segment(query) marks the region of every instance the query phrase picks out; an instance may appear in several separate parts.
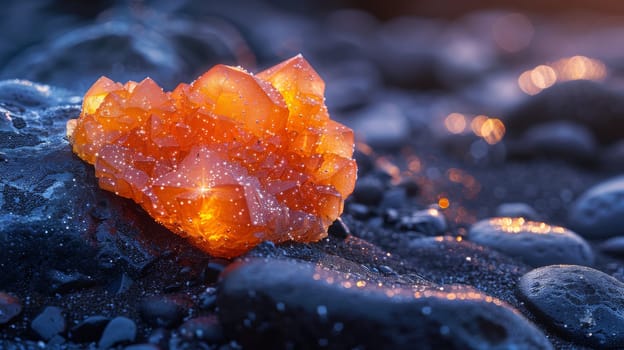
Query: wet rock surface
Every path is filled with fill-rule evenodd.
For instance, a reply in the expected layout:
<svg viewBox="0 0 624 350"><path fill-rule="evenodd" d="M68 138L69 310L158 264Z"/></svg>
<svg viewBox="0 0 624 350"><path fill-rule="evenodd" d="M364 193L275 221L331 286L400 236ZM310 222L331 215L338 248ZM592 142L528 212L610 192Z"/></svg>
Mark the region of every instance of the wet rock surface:
<svg viewBox="0 0 624 350"><path fill-rule="evenodd" d="M588 39L564 36L553 21L528 15L482 12L450 20L409 17L384 21L359 9L333 10L318 2L307 4L309 12L282 8L284 1L256 2L237 0L216 5L187 0L174 4L162 1L133 3L131 8L100 0L70 11L66 2L44 1L37 6L10 0L0 15L7 30L0 32L0 47L0 77L36 80L0 80L0 349L42 348L77 349L105 347L136 349L236 349L254 347L256 341L278 348L363 346L375 349L421 343L423 348L525 348L587 349L607 346L622 347L621 340L612 334L621 321L620 281L624 280L621 221L622 89L619 85L621 53L590 45L607 32L620 39L618 29L593 33L594 24L581 26ZM191 79L215 63L237 63L255 72L301 51L327 82L327 104L333 117L356 129L359 180L340 221L331 226L329 238L311 244L266 242L234 262L207 256L159 225L134 204L98 188L93 169L73 155L66 140L65 123L79 114L83 90L101 75L139 80L148 75L167 87ZM531 96L519 88L519 77L529 64L557 67L550 58L588 55L609 65L605 80L559 81ZM481 220L495 216L522 217L571 228L588 241L569 234L494 233L483 243L474 238ZM597 270L546 267L530 272L532 266L562 262L590 265ZM522 285L543 278L554 282L540 285L539 295L522 292ZM503 41L494 30L503 23L515 29ZM533 73L545 85L548 70L542 67ZM563 49L559 42L576 42L582 50ZM37 23L42 32L27 31L23 23ZM540 30L528 39L520 34L527 28Z"/></svg>
<svg viewBox="0 0 624 350"><path fill-rule="evenodd" d="M15 297L9 294L5 293L0 293L0 324L5 324L11 321L15 317L20 314L21 310L22 310L22 306L19 300Z"/></svg>
<svg viewBox="0 0 624 350"><path fill-rule="evenodd" d="M295 347L316 346L332 348L373 347L412 348L416 342L422 348L501 348L518 347L551 349L548 339L516 311L498 300L469 287L448 287L431 288L415 285L411 287L394 287L390 284L370 285L356 273L339 273L310 264L268 259L258 259L235 264L225 273L218 300L220 318L227 330L240 334L242 346L257 346L280 347L286 343Z"/></svg>
<svg viewBox="0 0 624 350"><path fill-rule="evenodd" d="M45 340L49 340L62 333L66 330L66 321L61 308L53 306L48 306L36 317L32 320L31 326L32 330L40 337Z"/></svg>
<svg viewBox="0 0 624 350"><path fill-rule="evenodd" d="M591 239L608 237L622 234L624 222L624 177L621 176L601 183L591 188L576 200L570 212L570 226L583 235Z"/></svg>
<svg viewBox="0 0 624 350"><path fill-rule="evenodd" d="M536 267L557 264L593 265L594 260L594 253L586 241L575 233L562 227L552 226L542 222L529 221L524 219L500 218L494 218L478 222L471 227L468 235L468 239L478 244L490 247L504 253L518 258L530 265Z"/></svg>
<svg viewBox="0 0 624 350"><path fill-rule="evenodd" d="M621 331L624 326L624 283L600 271L585 267L569 265L554 265L536 269L523 276L519 282L519 290L522 296L537 313L546 319L548 324L556 328L558 332L577 340L582 344L603 348L615 348L624 346L624 335Z"/></svg>

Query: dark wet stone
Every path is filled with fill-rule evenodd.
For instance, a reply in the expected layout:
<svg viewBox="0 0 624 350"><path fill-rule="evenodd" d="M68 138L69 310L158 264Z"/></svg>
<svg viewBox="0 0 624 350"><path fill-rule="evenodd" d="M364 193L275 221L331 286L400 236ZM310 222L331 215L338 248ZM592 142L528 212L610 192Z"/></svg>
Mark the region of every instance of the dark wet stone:
<svg viewBox="0 0 624 350"><path fill-rule="evenodd" d="M493 218L478 222L471 227L468 234L469 240L478 244L490 247L506 254L520 259L534 267L556 264L592 265L594 261L594 254L587 242L575 233L562 227L552 226L542 222L527 221L522 218Z"/></svg>
<svg viewBox="0 0 624 350"><path fill-rule="evenodd" d="M31 323L32 330L40 337L45 340L51 340L53 337L62 333L66 330L66 323L62 309L54 306L48 306L39 315L35 317Z"/></svg>
<svg viewBox="0 0 624 350"><path fill-rule="evenodd" d="M148 342L157 346L159 346L166 349L168 347L168 343L170 338L170 331L167 330L162 328L159 328L152 331L148 338Z"/></svg>
<svg viewBox="0 0 624 350"><path fill-rule="evenodd" d="M446 220L443 214L440 210L431 208L431 209L416 211L406 216L402 216L397 224L397 227L402 230L414 231L431 236L443 234L447 228Z"/></svg>
<svg viewBox="0 0 624 350"><path fill-rule="evenodd" d="M404 188L406 193L408 197L415 197L419 195L421 191L421 188L419 184L412 178L404 178L399 184L399 186Z"/></svg>
<svg viewBox="0 0 624 350"><path fill-rule="evenodd" d="M51 338L51 339L47 341L46 346L46 347L50 348L54 348L64 344L66 343L66 339L62 336L60 335L56 335Z"/></svg>
<svg viewBox="0 0 624 350"><path fill-rule="evenodd" d="M510 156L557 158L573 161L585 164L591 164L597 162L597 146L596 141L591 131L586 127L580 124L568 121L555 121L536 125L527 130L523 137L515 143L508 143Z"/></svg>
<svg viewBox="0 0 624 350"><path fill-rule="evenodd" d="M124 350L161 350L162 348L156 345L152 344L133 344L135 345L131 345L124 348Z"/></svg>
<svg viewBox="0 0 624 350"><path fill-rule="evenodd" d="M95 280L89 276L84 275L78 272L73 272L67 273L54 269L50 269L46 275L49 285L49 290L53 293L65 293L78 290L89 287L95 284Z"/></svg>
<svg viewBox="0 0 624 350"><path fill-rule="evenodd" d="M24 50L5 65L0 75L5 78L19 77L70 88L79 91L84 91L101 76L105 75L116 81L124 81L131 80L140 81L149 76L170 90L181 80L190 81L216 63L237 63L238 54L242 57L248 53L246 44L235 28L224 22L207 20L200 22L190 22L185 19L164 17L156 11L138 11L131 15L123 13L111 14L106 21L100 21L60 33L43 44ZM160 23L157 27L152 23Z"/></svg>
<svg viewBox="0 0 624 350"><path fill-rule="evenodd" d="M185 315L187 314L190 302L182 297L158 295L145 298L140 304L139 309L142 319L152 327L157 327L172 328L180 324Z"/></svg>
<svg viewBox="0 0 624 350"><path fill-rule="evenodd" d="M606 238L618 235L624 234L624 176L620 176L600 183L589 189L578 198L572 206L569 213L569 226L580 234L590 239L595 239Z"/></svg>
<svg viewBox="0 0 624 350"><path fill-rule="evenodd" d="M409 120L403 112L397 105L390 103L378 103L356 111L355 115L346 119L347 124L353 128L354 132L362 138L362 140L375 149L397 149L405 145L410 136L410 127Z"/></svg>
<svg viewBox="0 0 624 350"><path fill-rule="evenodd" d="M4 292L0 292L0 325L6 324L21 313L22 306L18 298Z"/></svg>
<svg viewBox="0 0 624 350"><path fill-rule="evenodd" d="M347 213L348 213L355 218L360 220L364 220L370 217L373 213L369 208L369 207L363 204L357 203L350 203L347 207Z"/></svg>
<svg viewBox="0 0 624 350"><path fill-rule="evenodd" d="M517 202L513 203L504 203L499 205L496 209L496 217L522 217L526 219L535 221L540 219L540 217L533 207L525 203Z"/></svg>
<svg viewBox="0 0 624 350"><path fill-rule="evenodd" d="M400 187L393 187L384 192L383 197L379 205L379 210L383 212L384 211L391 208L394 209L399 209L405 207L407 203L407 197L405 189Z"/></svg>
<svg viewBox="0 0 624 350"><path fill-rule="evenodd" d="M624 140L620 140L606 148L601 154L601 163L604 168L610 169L618 171L624 171Z"/></svg>
<svg viewBox="0 0 624 350"><path fill-rule="evenodd" d="M134 283L133 279L126 273L122 273L114 279L107 287L109 291L118 295L125 293L131 288Z"/></svg>
<svg viewBox="0 0 624 350"><path fill-rule="evenodd" d="M228 264L229 265L230 261L223 259L211 259L206 265L203 269L201 273L201 277L202 281L209 283L214 283L218 280L219 276Z"/></svg>
<svg viewBox="0 0 624 350"><path fill-rule="evenodd" d="M208 310L212 309L215 307L216 303L217 293L217 289L213 287L207 287L206 290L199 295L199 305L198 305L201 309Z"/></svg>
<svg viewBox="0 0 624 350"><path fill-rule="evenodd" d="M0 129L5 135L0 137L0 146L6 159L0 170L0 267L6 267L0 275L0 284L7 290L14 290L18 284L33 284L46 291L50 289L61 292L90 284L89 277L96 281L111 279L106 274L113 270L125 272L133 276L142 274L171 243L178 248L181 241L169 231L155 222L131 202L99 189L91 167L73 154L65 136L65 121L80 114L79 98L63 90L22 80L0 81L0 108L4 114L23 119L18 130L8 119L0 119ZM101 207L104 200L107 210L92 210Z"/></svg>
<svg viewBox="0 0 624 350"><path fill-rule="evenodd" d="M616 256L624 257L624 236L618 236L609 239L603 242L599 245L600 250L606 253Z"/></svg>
<svg viewBox="0 0 624 350"><path fill-rule="evenodd" d="M345 238L351 234L349 227L346 225L342 219L338 218L329 226L328 230L328 234L338 238Z"/></svg>
<svg viewBox="0 0 624 350"><path fill-rule="evenodd" d="M90 316L71 328L69 332L69 338L72 342L83 343L90 342L94 342L98 340L101 336L104 330L110 321L110 318L99 315L94 316Z"/></svg>
<svg viewBox="0 0 624 350"><path fill-rule="evenodd" d="M374 159L371 155L363 153L363 152L356 148L354 152L353 157L356 161L358 165L358 176L361 177L371 172L375 167L375 163Z"/></svg>
<svg viewBox="0 0 624 350"><path fill-rule="evenodd" d="M219 292L219 317L227 336L239 338L242 346L282 348L289 344L294 347L323 346L334 348L351 348L361 346L376 348L413 348L415 343L421 348L474 349L487 347L506 348L552 348L545 336L531 323L509 306L469 287L448 286L443 289L420 287L380 287L373 283L367 283L354 274L343 273L306 263L267 259L256 259L238 263L228 269Z"/></svg>
<svg viewBox="0 0 624 350"><path fill-rule="evenodd" d="M612 89L601 83L587 80L575 80L557 84L529 98L522 104L506 115L506 125L511 132L520 133L534 126L545 122L565 120L583 125L591 131L598 142L602 144L609 144L616 141L622 137L621 131L624 127L624 99L621 92Z"/></svg>
<svg viewBox="0 0 624 350"><path fill-rule="evenodd" d="M380 202L383 197L385 188L384 183L380 179L375 176L366 176L358 179L352 196L355 201L359 203L372 206L376 205Z"/></svg>
<svg viewBox="0 0 624 350"><path fill-rule="evenodd" d="M178 329L179 333L185 338L203 340L209 343L218 343L224 339L223 331L215 314L210 316L202 316L190 319L182 324Z"/></svg>
<svg viewBox="0 0 624 350"><path fill-rule="evenodd" d="M560 333L582 344L599 348L624 347L624 288L624 283L600 271L586 267L569 265L553 265L536 269L528 273L519 280L519 290L521 295L535 311Z"/></svg>
<svg viewBox="0 0 624 350"><path fill-rule="evenodd" d="M112 347L112 346L134 341L137 334L137 328L135 323L130 319L122 316L114 318L110 321L104 330L102 335L98 343L99 348L103 348L104 349Z"/></svg>

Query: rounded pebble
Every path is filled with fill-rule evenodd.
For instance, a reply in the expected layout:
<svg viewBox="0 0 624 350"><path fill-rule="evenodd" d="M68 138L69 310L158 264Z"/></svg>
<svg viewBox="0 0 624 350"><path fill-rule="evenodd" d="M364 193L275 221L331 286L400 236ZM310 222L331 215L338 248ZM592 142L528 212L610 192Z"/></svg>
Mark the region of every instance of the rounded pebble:
<svg viewBox="0 0 624 350"><path fill-rule="evenodd" d="M203 340L212 343L220 342L223 338L223 331L216 317L214 316L202 316L190 319L179 327L179 331L182 336L189 339L194 339Z"/></svg>
<svg viewBox="0 0 624 350"><path fill-rule="evenodd" d="M588 162L595 161L597 145L594 136L587 128L580 124L567 121L554 121L556 122L543 123L530 128L525 134L521 142L525 146L525 151L532 155L540 157L555 157L573 161L584 162Z"/></svg>
<svg viewBox="0 0 624 350"><path fill-rule="evenodd" d="M95 316L91 316L85 319L70 329L69 335L69 339L75 342L79 343L88 342L92 342L96 341L101 337L102 333L111 319L100 315Z"/></svg>
<svg viewBox="0 0 624 350"><path fill-rule="evenodd" d="M431 236L443 234L446 231L447 227L446 219L440 210L432 208L425 210L415 211L409 215L401 217L397 225L399 229L404 230L416 231Z"/></svg>
<svg viewBox="0 0 624 350"><path fill-rule="evenodd" d="M495 249L504 253L521 259L526 263L535 267L556 264L567 264L592 265L594 261L594 255L590 247L585 240L573 232L562 227L552 226L542 222L530 221L520 218L492 218L478 222L471 227L468 234L469 239L475 243Z"/></svg>
<svg viewBox="0 0 624 350"><path fill-rule="evenodd" d="M135 322L125 317L121 316L122 317L117 317L111 320L106 327L98 344L99 348L104 349L110 348L110 347L127 342L132 342L136 339L137 328Z"/></svg>
<svg viewBox="0 0 624 350"><path fill-rule="evenodd" d="M142 319L151 326L158 327L172 328L180 324L183 318L187 314L189 301L183 299L171 296L160 296L151 296L146 298L140 303L139 310Z"/></svg>
<svg viewBox="0 0 624 350"><path fill-rule="evenodd" d="M378 204L382 200L384 193L385 188L383 183L380 179L375 176L366 176L357 180L356 186L353 193L353 197L356 202L361 204L374 206Z"/></svg>
<svg viewBox="0 0 624 350"><path fill-rule="evenodd" d="M484 348L501 349L515 348L534 349L552 349L550 343L536 327L504 302L466 286L424 287L380 287L377 283L356 278L353 273L343 273L308 263L269 259L251 259L247 261L233 264L225 273L218 297L219 317L227 336L240 340L243 347L281 348L288 344L297 349L314 346L336 348L372 348L413 349L416 343L421 348L470 349Z"/></svg>
<svg viewBox="0 0 624 350"><path fill-rule="evenodd" d="M522 217L526 219L534 221L539 220L539 215L534 208L529 205L525 203L518 202L516 203L504 203L499 205L496 210L496 217Z"/></svg>
<svg viewBox="0 0 624 350"><path fill-rule="evenodd" d="M31 323L31 327L43 340L49 340L65 331L66 327L66 323L62 309L54 306L47 306Z"/></svg>
<svg viewBox="0 0 624 350"><path fill-rule="evenodd" d="M582 344L598 348L616 347L620 348L624 347L624 283L600 271L588 267L569 265L552 265L533 270L524 275L519 282L519 289L521 295L533 309L562 334Z"/></svg>
<svg viewBox="0 0 624 350"><path fill-rule="evenodd" d="M4 292L0 292L0 325L5 324L21 313L22 306L18 298Z"/></svg>
<svg viewBox="0 0 624 350"><path fill-rule="evenodd" d="M608 254L616 256L624 257L624 236L618 236L609 239L603 242L599 246L600 250Z"/></svg>
<svg viewBox="0 0 624 350"><path fill-rule="evenodd" d="M611 237L624 234L624 176L619 176L596 185L585 192L576 200L571 209L569 215L569 226L581 235L591 239L598 239Z"/></svg>

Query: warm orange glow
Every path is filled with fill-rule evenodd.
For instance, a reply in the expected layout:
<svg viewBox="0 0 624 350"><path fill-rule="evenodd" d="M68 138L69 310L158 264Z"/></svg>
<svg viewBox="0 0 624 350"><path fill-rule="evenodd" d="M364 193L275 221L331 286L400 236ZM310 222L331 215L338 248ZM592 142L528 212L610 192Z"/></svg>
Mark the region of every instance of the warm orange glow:
<svg viewBox="0 0 624 350"><path fill-rule="evenodd" d="M421 162L419 158L415 156L411 156L410 158L409 156L408 169L411 171L415 173L420 172L422 167Z"/></svg>
<svg viewBox="0 0 624 350"><path fill-rule="evenodd" d="M503 123L500 119L495 118L491 118L486 120L481 127L481 134L483 138L488 144L492 145L497 143L501 141L505 133L505 127Z"/></svg>
<svg viewBox="0 0 624 350"><path fill-rule="evenodd" d="M392 178L392 183L394 184L398 184L401 180L401 173L400 168L389 160L388 158L384 157L380 157L376 159L376 165L381 169L385 170Z"/></svg>
<svg viewBox="0 0 624 350"><path fill-rule="evenodd" d="M438 206L442 209L446 209L450 206L450 202L448 198L444 197L443 197L438 200Z"/></svg>
<svg viewBox="0 0 624 350"><path fill-rule="evenodd" d="M471 122L471 128L474 133L478 136L481 137L483 136L481 132L482 126L488 119L489 118L483 115L477 115Z"/></svg>
<svg viewBox="0 0 624 350"><path fill-rule="evenodd" d="M373 152L372 148L368 145L364 143L360 142L355 143L355 147L356 149L364 154L369 155L371 155Z"/></svg>
<svg viewBox="0 0 624 350"><path fill-rule="evenodd" d="M553 85L557 80L557 75L555 71L552 67L545 65L539 65L532 70L530 74L531 78L531 82L532 82L534 86L540 89L544 89L549 87Z"/></svg>
<svg viewBox="0 0 624 350"><path fill-rule="evenodd" d="M490 224L507 233L511 233L528 232L537 234L560 233L565 233L565 228L557 226L552 226L542 222L537 222L525 220L524 218L516 218L504 217L502 218L493 218L489 220Z"/></svg>
<svg viewBox="0 0 624 350"><path fill-rule="evenodd" d="M458 134L463 133L467 125L466 119L464 115L457 113L450 113L445 119L444 123L448 131L454 134Z"/></svg>
<svg viewBox="0 0 624 350"><path fill-rule="evenodd" d="M606 77L607 71L605 64L598 60L589 58L584 56L573 56L573 57L561 59L553 64L556 68L560 79L560 81L577 80L581 79L592 80L601 80Z"/></svg>
<svg viewBox="0 0 624 350"><path fill-rule="evenodd" d="M139 83L129 82L123 85L102 77L85 94L81 116L67 123L67 133L74 152L87 162L94 164L100 187L137 202L157 221L214 256L231 257L242 254L264 240L281 242L292 239L303 242L316 241L326 236L327 227L342 213L344 200L353 190L358 169L352 157L354 144L353 130L330 119L324 101L324 82L303 57L299 55L253 76L241 68L217 65L190 84L181 84L171 92L165 92L149 78Z"/></svg>
<svg viewBox="0 0 624 350"><path fill-rule="evenodd" d="M523 92L530 95L534 95L551 86L558 82L583 79L588 80L602 80L606 78L607 74L607 70L605 64L599 60L590 58L583 56L573 56L573 57L561 59L549 65L540 65L530 70L523 72L518 78L518 85Z"/></svg>

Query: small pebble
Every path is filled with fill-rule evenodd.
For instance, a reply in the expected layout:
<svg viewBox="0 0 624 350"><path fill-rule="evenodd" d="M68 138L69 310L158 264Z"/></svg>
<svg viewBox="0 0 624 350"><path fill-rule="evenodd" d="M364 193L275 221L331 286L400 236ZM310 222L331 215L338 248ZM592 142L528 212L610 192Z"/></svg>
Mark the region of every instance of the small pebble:
<svg viewBox="0 0 624 350"><path fill-rule="evenodd" d="M370 217L372 213L366 205L358 203L350 203L347 208L347 212L353 216L355 218L359 220L364 220Z"/></svg>
<svg viewBox="0 0 624 350"><path fill-rule="evenodd" d="M62 309L54 306L47 306L31 323L31 327L43 340L51 340L53 337L62 333L66 330L66 323Z"/></svg>
<svg viewBox="0 0 624 350"><path fill-rule="evenodd" d="M77 272L72 272L68 273L54 269L50 269L47 274L47 277L50 291L54 293L65 293L85 288L93 285L96 282L90 277Z"/></svg>
<svg viewBox="0 0 624 350"><path fill-rule="evenodd" d="M569 226L581 235L590 239L602 239L624 234L624 176L619 176L598 184L591 188L581 195L574 203L569 213Z"/></svg>
<svg viewBox="0 0 624 350"><path fill-rule="evenodd" d="M521 142L525 146L527 152L534 156L559 158L581 162L592 162L596 161L597 145L593 134L585 127L579 124L567 121L556 121L547 123L539 124L527 130Z"/></svg>
<svg viewBox="0 0 624 350"><path fill-rule="evenodd" d="M203 340L209 343L216 343L222 341L224 337L223 332L216 316L212 315L210 316L202 316L190 319L179 327L179 331L182 336L188 339L194 339Z"/></svg>
<svg viewBox="0 0 624 350"><path fill-rule="evenodd" d="M534 208L529 205L525 203L517 202L512 203L504 203L499 205L496 210L496 217L510 217L514 218L518 217L522 217L529 220L536 221L540 219L539 215Z"/></svg>
<svg viewBox="0 0 624 350"><path fill-rule="evenodd" d="M592 265L594 261L594 254L585 240L572 231L556 226L552 226L542 222L529 221L522 218L492 218L478 222L471 227L468 234L469 240L478 244L492 248L511 256L522 259L526 263L535 267L556 264L567 264Z"/></svg>
<svg viewBox="0 0 624 350"><path fill-rule="evenodd" d="M407 216L401 217L397 225L399 229L403 230L416 231L430 236L434 236L442 234L446 231L447 227L446 219L440 210L432 208L414 212Z"/></svg>
<svg viewBox="0 0 624 350"><path fill-rule="evenodd" d="M599 245L600 250L608 254L615 256L624 257L624 236L618 236L609 239L603 242Z"/></svg>
<svg viewBox="0 0 624 350"><path fill-rule="evenodd" d="M600 271L587 267L571 265L552 265L533 270L524 275L519 282L519 290L521 295L533 309L560 333L582 344L598 348L624 348L624 290L624 283Z"/></svg>
<svg viewBox="0 0 624 350"><path fill-rule="evenodd" d="M152 327L158 327L171 328L175 327L181 323L183 318L187 314L189 306L189 301L183 299L178 297L170 296L158 295L145 298L139 305L139 312L142 319Z"/></svg>
<svg viewBox="0 0 624 350"><path fill-rule="evenodd" d="M353 194L353 199L357 202L365 205L374 206L378 204L381 200L383 198L385 187L383 183L380 179L373 175L369 175L358 179Z"/></svg>
<svg viewBox="0 0 624 350"><path fill-rule="evenodd" d="M212 287L209 287L203 292L199 295L199 307L204 310L209 310L214 308L216 304L217 293L217 289Z"/></svg>
<svg viewBox="0 0 624 350"><path fill-rule="evenodd" d="M0 325L6 324L10 321L15 317L21 313L22 306L18 298L4 292L0 292Z"/></svg>
<svg viewBox="0 0 624 350"><path fill-rule="evenodd" d="M101 337L102 333L111 319L100 315L95 316L91 316L85 319L81 322L71 328L69 334L69 339L74 342L80 343L89 342L95 342Z"/></svg>
<svg viewBox="0 0 624 350"><path fill-rule="evenodd" d="M342 238L343 239L349 236L351 233L349 228L344 222L341 218L337 218L329 227L328 230L328 234L338 238Z"/></svg>
<svg viewBox="0 0 624 350"><path fill-rule="evenodd" d="M137 329L136 324L132 320L122 316L114 318L110 321L104 330L102 335L98 343L99 349L107 349L113 346L128 342L132 342L135 340L137 333Z"/></svg>
<svg viewBox="0 0 624 350"><path fill-rule="evenodd" d="M230 262L224 259L211 259L206 265L202 271L201 276L202 281L206 283L216 283L221 273Z"/></svg>

